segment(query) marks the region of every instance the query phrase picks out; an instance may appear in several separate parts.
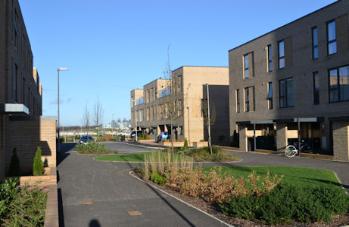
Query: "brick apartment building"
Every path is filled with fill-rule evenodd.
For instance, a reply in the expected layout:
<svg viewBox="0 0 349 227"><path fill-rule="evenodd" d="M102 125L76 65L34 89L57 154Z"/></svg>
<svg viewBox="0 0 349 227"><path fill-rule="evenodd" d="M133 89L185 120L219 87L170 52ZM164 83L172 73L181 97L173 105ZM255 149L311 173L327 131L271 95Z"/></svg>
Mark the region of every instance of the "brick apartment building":
<svg viewBox="0 0 349 227"><path fill-rule="evenodd" d="M39 74L37 69L33 67L33 56L29 39L21 12L18 0L2 0L0 3L0 181L7 174L13 151L15 148L20 161L20 167L23 174L31 173L32 161L36 147L41 146L46 156L46 160L50 166L55 165L55 130L56 126L55 120L42 118L42 87Z"/></svg>
<svg viewBox="0 0 349 227"><path fill-rule="evenodd" d="M211 105L212 125L212 142L218 144L225 144L229 143L229 127L227 123L229 120L229 105L228 101L229 87L228 67L203 67L183 66L173 71L171 79L157 79L147 84L141 89L135 89L131 91L131 117L132 127L140 129L156 138L161 132L167 132L171 135L171 119L172 121L175 139L182 142L186 138L190 144L207 141L207 126L205 118L205 104L207 99L206 88L206 83L209 86Z"/></svg>
<svg viewBox="0 0 349 227"><path fill-rule="evenodd" d="M283 149L287 144L300 139L311 145L313 152L332 155L338 160L349 160L349 4L348 0L339 0L334 3L250 41L229 51L230 97L230 130L242 150L253 149L256 141L256 149Z"/></svg>

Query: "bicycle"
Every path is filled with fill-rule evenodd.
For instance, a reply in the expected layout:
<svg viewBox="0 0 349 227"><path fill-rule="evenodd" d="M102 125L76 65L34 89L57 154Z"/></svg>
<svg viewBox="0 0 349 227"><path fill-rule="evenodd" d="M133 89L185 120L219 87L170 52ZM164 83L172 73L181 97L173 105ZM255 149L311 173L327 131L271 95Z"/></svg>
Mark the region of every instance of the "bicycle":
<svg viewBox="0 0 349 227"><path fill-rule="evenodd" d="M288 145L285 149L285 155L286 157L291 158L295 157L298 153L298 149L293 145Z"/></svg>

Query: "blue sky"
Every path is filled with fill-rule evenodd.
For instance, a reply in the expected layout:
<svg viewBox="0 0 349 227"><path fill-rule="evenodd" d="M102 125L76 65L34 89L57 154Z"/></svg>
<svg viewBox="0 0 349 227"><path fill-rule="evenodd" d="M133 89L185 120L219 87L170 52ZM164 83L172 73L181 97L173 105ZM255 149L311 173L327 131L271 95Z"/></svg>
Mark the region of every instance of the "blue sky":
<svg viewBox="0 0 349 227"><path fill-rule="evenodd" d="M44 88L44 116L56 116L56 67L61 66L69 67L70 71L61 74L62 125L80 125L85 106L92 108L98 98L104 107L104 123L108 123L113 118L129 118L129 93L132 88L138 87L162 75L167 63L167 46L171 45L170 53L172 69L185 65L201 65L228 66L228 50L238 45L333 2L335 0L246 0L242 1L234 0L175 0L57 0L20 0L34 55L34 64L39 70Z"/></svg>

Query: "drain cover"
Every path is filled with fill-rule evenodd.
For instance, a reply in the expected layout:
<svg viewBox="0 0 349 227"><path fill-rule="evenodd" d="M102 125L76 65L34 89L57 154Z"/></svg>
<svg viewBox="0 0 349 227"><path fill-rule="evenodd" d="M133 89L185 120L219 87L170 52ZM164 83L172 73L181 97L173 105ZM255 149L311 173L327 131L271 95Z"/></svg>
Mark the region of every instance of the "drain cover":
<svg viewBox="0 0 349 227"><path fill-rule="evenodd" d="M134 210L130 210L132 211L128 211L128 215L131 216L141 216L142 214L142 212Z"/></svg>
<svg viewBox="0 0 349 227"><path fill-rule="evenodd" d="M80 201L80 204L83 205L93 205L94 203L94 201L90 199L87 199Z"/></svg>

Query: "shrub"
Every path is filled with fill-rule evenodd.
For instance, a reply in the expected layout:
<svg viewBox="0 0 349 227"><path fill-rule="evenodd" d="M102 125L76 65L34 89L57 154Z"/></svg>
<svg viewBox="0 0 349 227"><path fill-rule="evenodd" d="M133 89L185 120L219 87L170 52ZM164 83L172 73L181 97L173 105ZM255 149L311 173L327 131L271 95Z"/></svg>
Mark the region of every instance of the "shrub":
<svg viewBox="0 0 349 227"><path fill-rule="evenodd" d="M234 160L236 159L235 157L226 155L221 149L217 147L213 147L212 150L213 151L211 155L210 150L208 147L205 148L191 149L184 152L187 155L191 157L193 157L194 160L199 162L202 161L207 161L218 162Z"/></svg>
<svg viewBox="0 0 349 227"><path fill-rule="evenodd" d="M183 147L184 149L188 149L189 145L188 144L188 140L186 138L184 141L184 146Z"/></svg>
<svg viewBox="0 0 349 227"><path fill-rule="evenodd" d="M97 137L97 142L114 141L112 140L114 140L112 135L106 134L105 135L101 135Z"/></svg>
<svg viewBox="0 0 349 227"><path fill-rule="evenodd" d="M39 176L43 175L44 171L44 164L42 160L42 151L40 147L37 147L37 150L36 150L33 162L33 175L35 176Z"/></svg>
<svg viewBox="0 0 349 227"><path fill-rule="evenodd" d="M109 153L109 152L105 145L98 143L89 143L87 144L80 144L75 147L75 151L76 150L81 154L105 154Z"/></svg>
<svg viewBox="0 0 349 227"><path fill-rule="evenodd" d="M22 188L12 200L8 207L8 212L4 220L5 226L43 226L44 222L46 202L47 197L46 193L43 192L37 189L32 189Z"/></svg>
<svg viewBox="0 0 349 227"><path fill-rule="evenodd" d="M259 220L267 224L279 224L290 223L294 221L305 223L320 222L320 221L327 222L331 221L332 216L338 214L343 214L348 211L349 203L349 198L342 189L338 188L320 187L306 188L282 184L281 184L269 193L258 196L254 194L242 197L235 197L226 202L219 204L221 211L231 216L252 220Z"/></svg>
<svg viewBox="0 0 349 227"><path fill-rule="evenodd" d="M0 226L43 226L44 222L45 209L46 205L46 193L34 188L29 189L24 187L25 188L19 188L19 182L18 178L10 178L3 182L0 186Z"/></svg>
<svg viewBox="0 0 349 227"><path fill-rule="evenodd" d="M166 184L167 181L165 176L163 176L156 172L155 172L151 174L150 179L150 180L159 185L162 185Z"/></svg>
<svg viewBox="0 0 349 227"><path fill-rule="evenodd" d="M11 177L15 177L20 175L20 163L17 153L16 148L14 148L13 151L9 167L8 175Z"/></svg>

